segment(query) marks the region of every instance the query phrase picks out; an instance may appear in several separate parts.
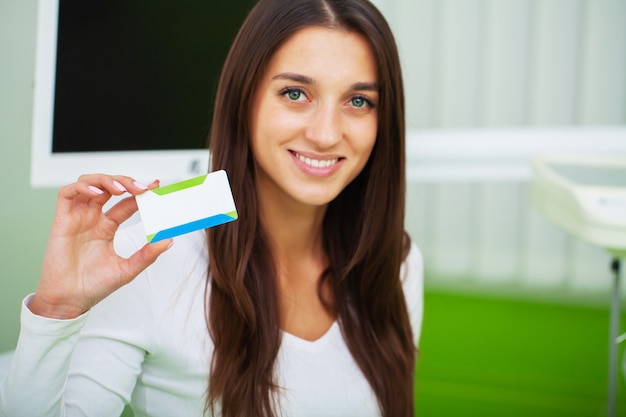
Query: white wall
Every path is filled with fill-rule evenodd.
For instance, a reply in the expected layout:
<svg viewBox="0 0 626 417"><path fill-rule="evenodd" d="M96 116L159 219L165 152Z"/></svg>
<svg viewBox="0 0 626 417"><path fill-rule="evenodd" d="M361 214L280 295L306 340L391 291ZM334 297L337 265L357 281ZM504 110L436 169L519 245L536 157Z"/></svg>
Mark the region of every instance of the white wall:
<svg viewBox="0 0 626 417"><path fill-rule="evenodd" d="M537 125L626 124L626 2L622 0L373 0L389 20L398 41L405 73L409 128Z"/></svg>

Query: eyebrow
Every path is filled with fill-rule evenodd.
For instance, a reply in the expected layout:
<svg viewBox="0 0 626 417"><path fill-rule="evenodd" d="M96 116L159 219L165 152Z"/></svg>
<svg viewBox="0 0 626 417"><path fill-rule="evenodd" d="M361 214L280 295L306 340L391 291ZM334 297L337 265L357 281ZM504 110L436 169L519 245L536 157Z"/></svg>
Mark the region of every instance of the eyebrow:
<svg viewBox="0 0 626 417"><path fill-rule="evenodd" d="M303 75L295 73L281 73L272 77L273 80L288 80L309 85L315 84L314 80L310 77ZM379 92L379 85L376 83L358 82L351 85L351 90L362 91L372 91Z"/></svg>
<svg viewBox="0 0 626 417"><path fill-rule="evenodd" d="M276 75L271 79L278 80L288 80L305 84L312 84L314 83L313 79L307 76L294 73L281 73Z"/></svg>
<svg viewBox="0 0 626 417"><path fill-rule="evenodd" d="M379 90L379 85L376 83L370 83L362 82L360 83L356 83L351 86L352 89L358 91L373 91L378 92Z"/></svg>

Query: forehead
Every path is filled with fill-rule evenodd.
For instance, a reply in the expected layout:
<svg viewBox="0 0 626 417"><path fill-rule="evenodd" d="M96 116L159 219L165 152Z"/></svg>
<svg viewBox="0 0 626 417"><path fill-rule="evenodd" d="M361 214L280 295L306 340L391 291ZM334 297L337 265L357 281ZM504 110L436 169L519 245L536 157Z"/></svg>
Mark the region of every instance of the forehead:
<svg viewBox="0 0 626 417"><path fill-rule="evenodd" d="M268 67L268 75L279 73L284 71L301 73L315 77L316 75L325 76L332 74L345 77L358 78L358 82L375 82L377 78L376 61L371 47L367 40L360 34L342 29L335 29L314 26L300 29L279 47L270 60Z"/></svg>

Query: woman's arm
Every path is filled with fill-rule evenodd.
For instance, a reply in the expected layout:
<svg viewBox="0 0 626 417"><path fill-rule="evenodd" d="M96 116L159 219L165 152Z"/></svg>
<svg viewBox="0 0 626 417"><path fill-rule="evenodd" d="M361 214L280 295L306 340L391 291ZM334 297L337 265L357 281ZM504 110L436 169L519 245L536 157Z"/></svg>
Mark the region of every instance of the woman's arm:
<svg viewBox="0 0 626 417"><path fill-rule="evenodd" d="M4 417L39 416L64 416L65 412L61 394L64 388L71 355L80 331L86 319L86 314L72 320L57 320L36 316L28 309L27 304L32 300L32 295L25 299L22 306L20 335L7 377L0 387L0 415Z"/></svg>
<svg viewBox="0 0 626 417"><path fill-rule="evenodd" d="M129 403L146 354L155 351L154 325L151 292L145 276L139 276L134 281L112 294L87 313L75 319L65 320L50 319L34 315L24 304L21 318L22 326L19 340L9 373L0 390L0 410L7 416L112 416L120 414L125 404ZM24 302L30 301L31 295Z"/></svg>
<svg viewBox="0 0 626 417"><path fill-rule="evenodd" d="M113 239L120 224L129 218L138 209L133 197L122 200L105 213L101 209L111 196L125 193L139 194L146 189L127 177L113 177L102 175L82 176L78 182L62 188L59 192L56 212L44 260L41 279L36 293L25 300L21 315L22 329L8 376L0 388L0 414L8 417L31 416L118 415L132 393L146 350L150 348L150 335L136 331L148 329L142 321L148 319L141 314L150 311L143 303L150 298L142 286L147 286L144 280L132 280L168 248L169 242L126 250L126 257L118 255L113 246ZM117 332L103 331L98 343L93 343L94 338L79 338L86 323L92 319L90 315L102 319L121 317L125 323L134 318L136 327L112 326ZM90 311L95 305L107 297L101 308L97 307ZM122 286L126 286L123 291L115 291Z"/></svg>

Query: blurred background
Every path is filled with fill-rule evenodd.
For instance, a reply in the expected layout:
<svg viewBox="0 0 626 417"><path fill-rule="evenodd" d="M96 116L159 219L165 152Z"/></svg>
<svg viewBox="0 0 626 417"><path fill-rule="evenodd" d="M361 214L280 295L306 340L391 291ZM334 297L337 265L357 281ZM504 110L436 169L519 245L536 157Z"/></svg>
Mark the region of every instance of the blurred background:
<svg viewBox="0 0 626 417"><path fill-rule="evenodd" d="M528 161L539 154L572 152L626 154L626 1L590 0L381 0L376 2L389 20L398 40L405 76L410 137L409 170L416 168L408 190L407 228L424 253L426 273L425 317L416 382L416 413L421 416L606 416L609 305L612 279L608 252L576 239L547 221L530 203ZM626 416L626 394L620 372L616 414ZM439 168L430 175L419 175L433 164ZM617 128L617 142L607 138Z"/></svg>
<svg viewBox="0 0 626 417"><path fill-rule="evenodd" d="M424 416L606 416L609 309L612 279L608 252L577 239L550 223L531 205L529 197L530 159L540 154L581 152L626 155L626 0L376 0L376 4L387 17L396 35L403 65L407 102L409 177L406 226L414 241L422 248L425 260L425 313L416 378L416 415ZM31 121L37 9L37 0L2 0L0 6L0 171L4 183L0 206L0 352L12 349L18 338L20 300L35 289L55 203L56 189L33 189L30 185ZM617 414L626 417L626 386L620 369Z"/></svg>

